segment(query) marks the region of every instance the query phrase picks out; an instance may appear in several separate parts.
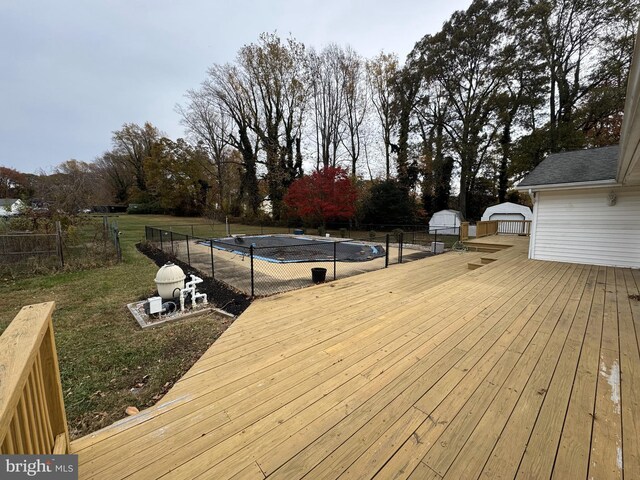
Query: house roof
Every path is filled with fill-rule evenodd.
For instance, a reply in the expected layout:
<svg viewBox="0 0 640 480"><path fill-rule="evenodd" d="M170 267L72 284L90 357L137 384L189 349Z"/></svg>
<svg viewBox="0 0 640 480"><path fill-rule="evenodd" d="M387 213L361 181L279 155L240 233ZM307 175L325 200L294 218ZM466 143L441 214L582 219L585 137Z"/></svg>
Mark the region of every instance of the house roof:
<svg viewBox="0 0 640 480"><path fill-rule="evenodd" d="M570 151L551 154L521 181L517 188L547 185L566 184L612 180L616 178L619 153L619 145L604 147Z"/></svg>

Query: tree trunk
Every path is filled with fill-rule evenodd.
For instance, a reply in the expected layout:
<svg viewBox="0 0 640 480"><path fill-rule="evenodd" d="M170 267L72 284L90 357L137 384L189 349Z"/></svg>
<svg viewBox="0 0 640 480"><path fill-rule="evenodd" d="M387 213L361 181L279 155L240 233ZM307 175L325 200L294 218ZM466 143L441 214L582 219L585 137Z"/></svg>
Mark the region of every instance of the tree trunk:
<svg viewBox="0 0 640 480"><path fill-rule="evenodd" d="M500 141L502 149L502 154L499 166L498 177L498 199L499 203L505 203L508 185L508 163L510 155L511 143L511 117L504 122L502 137Z"/></svg>

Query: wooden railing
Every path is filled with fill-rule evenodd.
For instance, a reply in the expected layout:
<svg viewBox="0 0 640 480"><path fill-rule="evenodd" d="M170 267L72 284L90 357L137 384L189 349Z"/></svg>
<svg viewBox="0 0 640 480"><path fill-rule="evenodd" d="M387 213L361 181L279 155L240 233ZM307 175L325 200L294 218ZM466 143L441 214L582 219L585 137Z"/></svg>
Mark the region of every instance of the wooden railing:
<svg viewBox="0 0 640 480"><path fill-rule="evenodd" d="M59 369L52 324L53 302L24 307L10 324L0 338L0 454L63 454L68 452L69 439L61 386Z"/></svg>
<svg viewBox="0 0 640 480"><path fill-rule="evenodd" d="M460 241L464 241L469 239L469 222L461 222L460 227Z"/></svg>
<svg viewBox="0 0 640 480"><path fill-rule="evenodd" d="M531 220L499 220L498 230L498 234L525 235L530 235L531 224Z"/></svg>
<svg viewBox="0 0 640 480"><path fill-rule="evenodd" d="M494 235L498 233L498 220L491 220L489 221L480 221L476 223L476 238L479 238L491 235Z"/></svg>

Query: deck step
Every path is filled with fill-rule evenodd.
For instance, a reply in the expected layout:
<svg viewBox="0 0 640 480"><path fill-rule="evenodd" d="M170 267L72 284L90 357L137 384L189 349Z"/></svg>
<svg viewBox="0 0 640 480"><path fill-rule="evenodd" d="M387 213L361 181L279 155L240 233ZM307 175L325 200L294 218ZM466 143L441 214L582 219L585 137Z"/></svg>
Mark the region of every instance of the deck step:
<svg viewBox="0 0 640 480"><path fill-rule="evenodd" d="M493 243L489 241L485 242L477 241L473 241L465 242L465 245L470 248L473 247L482 247L489 248L493 249L497 251L503 250L512 247L508 244L503 244Z"/></svg>
<svg viewBox="0 0 640 480"><path fill-rule="evenodd" d="M468 251L472 251L486 253L496 253L500 251L501 251L501 249L494 246L489 246L474 244L465 244L466 248L467 246Z"/></svg>
<svg viewBox="0 0 640 480"><path fill-rule="evenodd" d="M484 264L479 263L475 263L469 262L468 265L468 269L473 270L480 268L484 266Z"/></svg>
<svg viewBox="0 0 640 480"><path fill-rule="evenodd" d="M480 257L482 258L480 260L483 265L489 264L497 260L498 259L487 257Z"/></svg>

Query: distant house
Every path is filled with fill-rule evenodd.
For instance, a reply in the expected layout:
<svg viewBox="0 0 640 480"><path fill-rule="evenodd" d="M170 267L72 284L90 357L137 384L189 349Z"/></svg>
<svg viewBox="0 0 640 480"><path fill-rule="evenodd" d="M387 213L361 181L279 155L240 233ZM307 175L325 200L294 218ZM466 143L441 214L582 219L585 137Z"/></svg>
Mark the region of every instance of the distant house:
<svg viewBox="0 0 640 480"><path fill-rule="evenodd" d="M19 214L25 205L20 199L2 198L4 199L0 199L0 217L9 217L14 216Z"/></svg>
<svg viewBox="0 0 640 480"><path fill-rule="evenodd" d="M573 263L640 268L640 178L637 178L640 166L637 162L624 172L620 168L626 155L619 146L606 147L551 154L518 185L517 190L528 192L534 201L529 257L533 259L551 260Z"/></svg>
<svg viewBox="0 0 640 480"><path fill-rule="evenodd" d="M442 210L435 213L433 215L429 222L429 233L433 233L444 234L458 234L460 225L463 220L463 218L460 212L456 210L448 210Z"/></svg>

